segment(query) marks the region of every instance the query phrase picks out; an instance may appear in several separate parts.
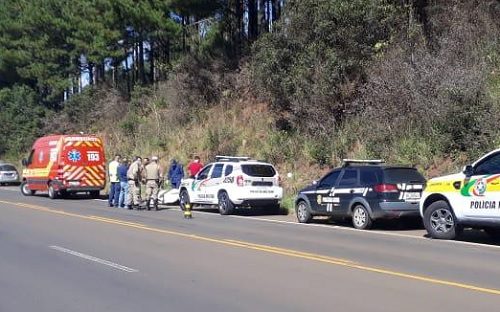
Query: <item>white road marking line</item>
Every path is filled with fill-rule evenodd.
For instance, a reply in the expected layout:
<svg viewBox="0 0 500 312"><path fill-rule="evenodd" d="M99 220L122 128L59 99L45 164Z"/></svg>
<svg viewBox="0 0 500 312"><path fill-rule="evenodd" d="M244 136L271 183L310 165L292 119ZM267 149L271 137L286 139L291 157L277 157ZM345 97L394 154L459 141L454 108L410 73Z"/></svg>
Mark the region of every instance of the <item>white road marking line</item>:
<svg viewBox="0 0 500 312"><path fill-rule="evenodd" d="M50 248L67 254L68 254L88 260L105 265L112 267L116 269L124 271L129 273L133 273L138 272L138 270L134 269L114 263L113 262L102 259L81 253L68 249L61 247L53 245L48 247Z"/></svg>

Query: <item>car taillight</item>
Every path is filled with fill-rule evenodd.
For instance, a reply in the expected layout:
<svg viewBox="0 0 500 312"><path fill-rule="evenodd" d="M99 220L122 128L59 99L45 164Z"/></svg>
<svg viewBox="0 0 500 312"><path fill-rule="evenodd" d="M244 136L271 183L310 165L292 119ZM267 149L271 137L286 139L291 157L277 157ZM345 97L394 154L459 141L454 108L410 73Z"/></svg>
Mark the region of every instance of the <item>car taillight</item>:
<svg viewBox="0 0 500 312"><path fill-rule="evenodd" d="M374 191L380 193L395 193L399 192L397 185L391 184L378 184L374 186Z"/></svg>
<svg viewBox="0 0 500 312"><path fill-rule="evenodd" d="M240 175L241 176L237 176L236 181L237 186L243 187L244 185L244 177Z"/></svg>

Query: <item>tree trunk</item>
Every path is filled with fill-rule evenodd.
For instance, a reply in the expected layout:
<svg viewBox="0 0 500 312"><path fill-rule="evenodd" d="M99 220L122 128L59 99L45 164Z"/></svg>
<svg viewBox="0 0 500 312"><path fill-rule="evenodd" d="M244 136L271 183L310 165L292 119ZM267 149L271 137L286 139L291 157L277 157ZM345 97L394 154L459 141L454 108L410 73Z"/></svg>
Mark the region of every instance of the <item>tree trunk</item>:
<svg viewBox="0 0 500 312"><path fill-rule="evenodd" d="M129 65L128 60L129 55L126 50L125 53L125 64L124 73L126 77L127 91L127 97L130 97L131 89L131 85L129 69Z"/></svg>
<svg viewBox="0 0 500 312"><path fill-rule="evenodd" d="M138 43L136 42L134 43L133 62L133 79L132 81L134 86L136 84L139 79L139 71L138 66L139 58Z"/></svg>
<svg viewBox="0 0 500 312"><path fill-rule="evenodd" d="M186 52L186 17L184 16L182 16L182 50L185 55Z"/></svg>
<svg viewBox="0 0 500 312"><path fill-rule="evenodd" d="M271 7L272 9L271 20L273 23L279 19L281 12L280 0L271 0Z"/></svg>
<svg viewBox="0 0 500 312"><path fill-rule="evenodd" d="M259 33L258 28L258 15L257 4L257 0L248 0L248 37L251 42L257 38Z"/></svg>
<svg viewBox="0 0 500 312"><path fill-rule="evenodd" d="M154 40L150 40L149 59L150 70L149 74L150 78L149 79L151 84L154 84L155 80L155 66L154 64L155 60L154 56L155 46L154 48L155 43Z"/></svg>
<svg viewBox="0 0 500 312"><path fill-rule="evenodd" d="M267 0L259 0L259 7L260 33L268 32L269 28L269 24L267 19L266 14Z"/></svg>
<svg viewBox="0 0 500 312"><path fill-rule="evenodd" d="M239 56L241 47L243 30L243 22L242 24L243 18L244 9L243 6L243 0L236 0L235 2L236 8L235 13L236 11L236 22L237 26L236 29L236 55Z"/></svg>
<svg viewBox="0 0 500 312"><path fill-rule="evenodd" d="M93 63L88 63L88 66L87 66L89 74L89 85L93 85L94 83L94 67Z"/></svg>
<svg viewBox="0 0 500 312"><path fill-rule="evenodd" d="M139 38L139 42L138 46L139 50L138 59L139 57L138 64L139 71L141 82L144 86L146 83L145 65L144 54L144 44L142 34Z"/></svg>
<svg viewBox="0 0 500 312"><path fill-rule="evenodd" d="M101 66L102 73L101 71L102 82L106 82L106 64L104 59L101 64L102 68Z"/></svg>

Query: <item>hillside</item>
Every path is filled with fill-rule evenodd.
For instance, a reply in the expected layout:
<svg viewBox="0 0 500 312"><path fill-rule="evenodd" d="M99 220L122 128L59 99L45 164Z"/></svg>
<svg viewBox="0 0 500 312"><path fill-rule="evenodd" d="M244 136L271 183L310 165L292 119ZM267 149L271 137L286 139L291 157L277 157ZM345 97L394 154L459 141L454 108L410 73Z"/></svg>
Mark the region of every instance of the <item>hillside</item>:
<svg viewBox="0 0 500 312"><path fill-rule="evenodd" d="M191 7L180 7L172 0L168 9L182 17L181 27L174 21L165 29L173 39L171 59L166 63L157 62L154 69L149 57L132 73L127 66L123 72L103 68L100 80L78 92L66 93L64 102L40 89L41 79L36 72L29 75L27 70L18 70L7 79L0 79L0 120L4 126L0 131L6 140L0 144L0 154L17 160L35 137L47 133L78 132L97 133L105 137L108 154L139 155L159 154L165 166L174 157L185 164L194 153L208 161L218 154L246 155L276 163L283 177L288 196L286 206L290 207L291 196L302 186L319 177L343 158L382 158L389 162L415 165L429 177L453 171L485 152L499 146L499 130L496 121L500 115L500 1L370 1L366 0L338 1L289 0L285 1L264 1L278 16L262 15L260 1L242 3L243 13L231 15L232 1L220 1L214 9L201 1ZM222 20L210 20L208 33L202 37L184 24L184 19L196 21L222 13ZM0 43L9 42L0 51L0 58L11 55L17 46L3 33ZM13 72L12 63L0 62L0 75ZM118 68L128 61L122 57L115 62ZM238 19L250 13L247 23ZM3 20L0 29L10 29ZM151 32L142 24L145 36ZM141 72L140 66L153 70Z"/></svg>

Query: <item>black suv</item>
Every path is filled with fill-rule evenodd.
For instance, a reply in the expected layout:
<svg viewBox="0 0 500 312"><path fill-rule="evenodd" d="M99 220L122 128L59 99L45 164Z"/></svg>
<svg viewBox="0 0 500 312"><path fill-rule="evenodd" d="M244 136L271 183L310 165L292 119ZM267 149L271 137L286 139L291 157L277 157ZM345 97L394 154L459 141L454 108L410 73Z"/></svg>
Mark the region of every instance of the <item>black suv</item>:
<svg viewBox="0 0 500 312"><path fill-rule="evenodd" d="M404 216L419 217L419 202L425 183L425 179L415 168L399 166L385 166L381 160L345 160L342 167L334 169L318 181L300 191L295 202L296 214L299 222L304 223L310 222L314 216L329 216L343 218L352 218L352 223L355 228L362 229L368 229L372 226L373 220L384 218L398 218Z"/></svg>

